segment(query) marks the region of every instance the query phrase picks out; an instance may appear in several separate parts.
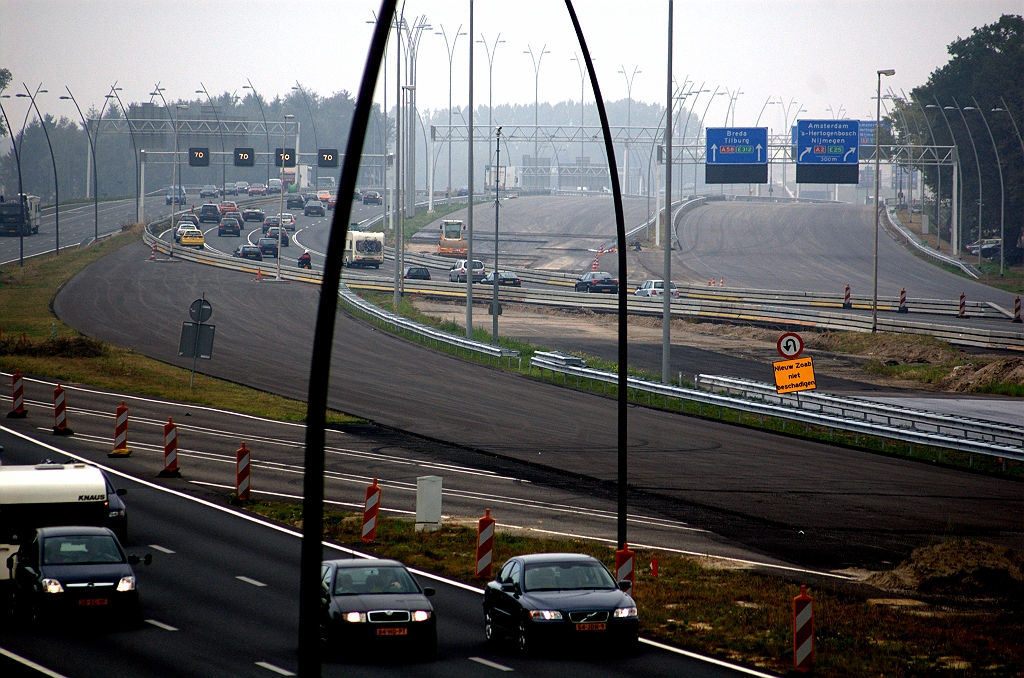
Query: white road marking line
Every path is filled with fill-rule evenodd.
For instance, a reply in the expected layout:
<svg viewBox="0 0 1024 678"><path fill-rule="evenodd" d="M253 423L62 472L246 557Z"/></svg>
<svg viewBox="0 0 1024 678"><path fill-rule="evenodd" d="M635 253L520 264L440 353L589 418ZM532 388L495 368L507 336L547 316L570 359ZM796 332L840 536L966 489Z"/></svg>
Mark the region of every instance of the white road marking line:
<svg viewBox="0 0 1024 678"><path fill-rule="evenodd" d="M170 625L161 622L153 619L146 619L145 622L163 630L167 631L172 632L178 631L179 629Z"/></svg>
<svg viewBox="0 0 1024 678"><path fill-rule="evenodd" d="M655 641L643 638L639 638L639 642L646 644L659 649L691 658L696 660L721 666L732 670L761 678L776 678L769 674L745 667L733 664L714 658L702 655L677 648Z"/></svg>
<svg viewBox="0 0 1024 678"><path fill-rule="evenodd" d="M469 660L504 672L510 672L514 670L513 668L496 663L480 657L468 657Z"/></svg>
<svg viewBox="0 0 1024 678"><path fill-rule="evenodd" d="M42 674L50 678L66 678L63 674L59 674L15 653L0 647L0 655L7 657Z"/></svg>
<svg viewBox="0 0 1024 678"><path fill-rule="evenodd" d="M239 575L234 578L257 587L266 587L266 584L250 578L243 576Z"/></svg>
<svg viewBox="0 0 1024 678"><path fill-rule="evenodd" d="M267 662L261 661L259 662L255 662L255 665L273 672L285 676L294 676L298 674L287 670L276 666Z"/></svg>
<svg viewBox="0 0 1024 678"><path fill-rule="evenodd" d="M149 547L166 554L174 554L175 551L159 545L154 544L150 544Z"/></svg>

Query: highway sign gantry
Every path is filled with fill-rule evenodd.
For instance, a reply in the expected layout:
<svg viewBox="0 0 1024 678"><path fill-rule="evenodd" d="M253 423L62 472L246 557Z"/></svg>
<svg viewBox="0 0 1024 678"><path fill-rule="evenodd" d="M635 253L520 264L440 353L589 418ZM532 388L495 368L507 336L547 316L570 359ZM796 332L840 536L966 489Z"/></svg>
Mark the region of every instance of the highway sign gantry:
<svg viewBox="0 0 1024 678"><path fill-rule="evenodd" d="M706 128L706 148L705 183L768 183L768 166L767 157L768 151L767 128L725 128Z"/></svg>
<svg viewBox="0 0 1024 678"><path fill-rule="evenodd" d="M795 143L797 156L797 183L826 184L857 184L859 180L859 157L860 135L859 122L854 120L798 120Z"/></svg>

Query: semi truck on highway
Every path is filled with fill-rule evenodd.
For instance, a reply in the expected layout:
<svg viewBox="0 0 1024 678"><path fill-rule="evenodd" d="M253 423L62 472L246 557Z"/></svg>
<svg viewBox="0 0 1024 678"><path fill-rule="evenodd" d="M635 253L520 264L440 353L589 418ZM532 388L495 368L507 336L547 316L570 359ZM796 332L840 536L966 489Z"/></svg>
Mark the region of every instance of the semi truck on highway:
<svg viewBox="0 0 1024 678"><path fill-rule="evenodd" d="M351 267L368 267L379 268L383 261L384 233L349 231L347 232L343 260L345 265Z"/></svg>
<svg viewBox="0 0 1024 678"><path fill-rule="evenodd" d="M28 236L38 233L41 220L41 206L39 197L21 194L19 199L0 202L0 235L11 236Z"/></svg>
<svg viewBox="0 0 1024 678"><path fill-rule="evenodd" d="M467 255L468 245L466 240L463 235L465 227L461 220L442 220L440 227L440 238L437 251L439 256L455 258L463 258Z"/></svg>

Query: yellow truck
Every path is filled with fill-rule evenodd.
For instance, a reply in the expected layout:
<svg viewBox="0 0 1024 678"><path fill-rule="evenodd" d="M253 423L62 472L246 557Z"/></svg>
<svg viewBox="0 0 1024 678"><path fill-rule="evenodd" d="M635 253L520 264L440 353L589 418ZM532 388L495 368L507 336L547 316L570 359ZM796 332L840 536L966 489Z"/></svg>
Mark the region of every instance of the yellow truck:
<svg viewBox="0 0 1024 678"><path fill-rule="evenodd" d="M463 258L467 255L468 247L467 241L463 235L465 227L461 220L442 220L440 226L440 238L437 252L439 256L455 258Z"/></svg>

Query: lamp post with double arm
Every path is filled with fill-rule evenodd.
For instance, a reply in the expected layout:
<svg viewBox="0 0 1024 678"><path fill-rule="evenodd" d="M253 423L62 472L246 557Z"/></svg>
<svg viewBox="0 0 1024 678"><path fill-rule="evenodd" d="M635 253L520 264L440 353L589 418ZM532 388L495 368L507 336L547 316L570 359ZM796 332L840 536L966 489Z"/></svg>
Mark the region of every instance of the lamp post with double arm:
<svg viewBox="0 0 1024 678"><path fill-rule="evenodd" d="M975 106L973 107L965 107L965 110L976 110L981 116L984 123L992 144L996 160L1001 192L1000 213L1000 276L1004 276L1004 244L1003 242L1005 234L1004 220L1005 214L1005 188L999 153L993 134L981 107L978 103L976 98L972 96ZM981 250L980 235L979 237L979 254Z"/></svg>
<svg viewBox="0 0 1024 678"><path fill-rule="evenodd" d="M876 124L875 129L875 175L874 216L874 242L873 267L872 333L877 332L878 258L879 228L879 207L880 135L881 89L881 76L891 77L896 74L894 69L877 70Z"/></svg>
<svg viewBox="0 0 1024 678"><path fill-rule="evenodd" d="M21 206L22 213L24 213L23 190L23 182L19 148L11 126L5 110L0 103L0 112L3 116L6 128L11 137L12 145L14 151L16 163L18 179L18 191L17 200ZM19 265L24 266L24 250L23 233L19 240ZM0 99L6 98L10 98L10 95L0 94Z"/></svg>
<svg viewBox="0 0 1024 678"><path fill-rule="evenodd" d="M54 178L55 214L55 254L60 255L59 236L59 190L57 170L55 162L55 157L51 142L46 128L45 121L38 108L36 97L41 93L46 93L49 91L41 89L41 83L34 94L30 91L25 83L22 84L27 93L23 94L20 93L15 96L29 98L39 120L45 136L51 158Z"/></svg>

